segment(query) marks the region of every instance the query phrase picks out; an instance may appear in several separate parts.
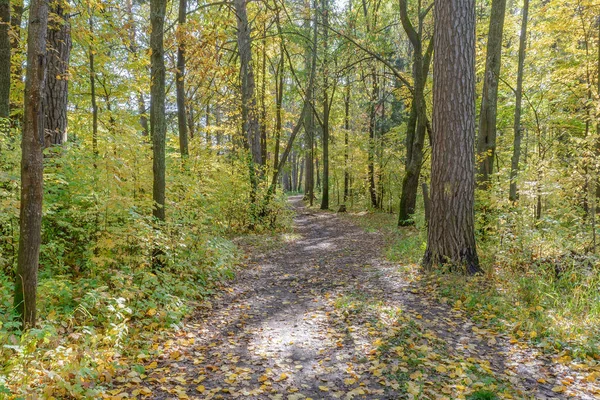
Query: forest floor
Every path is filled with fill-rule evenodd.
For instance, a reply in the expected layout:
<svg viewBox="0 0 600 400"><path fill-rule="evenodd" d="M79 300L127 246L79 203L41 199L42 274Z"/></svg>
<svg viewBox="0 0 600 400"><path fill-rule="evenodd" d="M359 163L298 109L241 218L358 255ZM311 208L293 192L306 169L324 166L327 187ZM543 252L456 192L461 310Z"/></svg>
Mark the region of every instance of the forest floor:
<svg viewBox="0 0 600 400"><path fill-rule="evenodd" d="M435 300L418 277L383 259L384 236L377 232L368 232L334 213L305 208L300 196L289 198L296 212L293 233L282 234L276 239L257 236L241 238L238 244L248 253L247 264L223 294L211 299L168 340L153 345L162 354L158 359L148 360L144 373L124 380L123 387L114 390L115 398L124 393L140 398L253 399L398 399L410 398L483 399L507 398L528 399L596 399L600 392L589 377L590 371L539 353L531 347L475 323L458 307Z"/></svg>

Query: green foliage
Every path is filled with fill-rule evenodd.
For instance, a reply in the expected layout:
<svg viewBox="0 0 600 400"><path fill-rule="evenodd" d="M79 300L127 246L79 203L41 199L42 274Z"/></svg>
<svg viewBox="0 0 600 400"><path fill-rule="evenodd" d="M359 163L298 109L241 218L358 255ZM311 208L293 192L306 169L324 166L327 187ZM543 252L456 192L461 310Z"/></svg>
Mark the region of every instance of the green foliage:
<svg viewBox="0 0 600 400"><path fill-rule="evenodd" d="M232 278L239 252L229 238L247 231L250 224L249 185L244 169L235 158L206 151L193 140L189 159L184 162L175 151L175 137L170 143L168 158L167 221L157 229L151 218L151 160L141 154L150 154L150 145L126 125L119 133L103 132L98 159L92 153L85 129L63 147L48 149L45 161L45 190L38 295L39 327L22 334L15 330L20 326L12 317L13 271L18 240L18 167L19 149L6 134L0 137L3 157L0 167L0 264L0 359L5 365L0 383L17 394L35 393L74 398L91 398L104 391L120 369L130 367L128 359L139 355L150 339L167 329L176 329L192 309L189 305L201 302L225 280ZM282 194L269 203L269 218L254 226L256 230L283 229L289 224L289 211L285 208ZM158 271L151 268L151 253L156 246L162 250L164 267Z"/></svg>

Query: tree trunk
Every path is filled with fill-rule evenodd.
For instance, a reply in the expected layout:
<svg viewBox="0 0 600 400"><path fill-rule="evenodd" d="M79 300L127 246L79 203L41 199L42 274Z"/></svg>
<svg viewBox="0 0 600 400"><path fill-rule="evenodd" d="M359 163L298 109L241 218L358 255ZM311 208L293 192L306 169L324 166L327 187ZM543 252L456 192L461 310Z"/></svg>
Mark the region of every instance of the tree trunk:
<svg viewBox="0 0 600 400"><path fill-rule="evenodd" d="M165 107L165 73L164 50L164 25L166 10L166 0L151 0L150 7L151 31L150 41L151 53L151 90L150 123L153 152L153 216L160 221L165 221L165 174L165 148L166 130Z"/></svg>
<svg viewBox="0 0 600 400"><path fill-rule="evenodd" d="M305 199L308 199L310 205L313 206L314 196L314 123L313 107L311 106L305 112L304 119L305 141ZM316 57L316 49L307 44L305 50L305 71L309 71ZM310 0L305 0L304 5L306 18L304 20L304 29L307 36L310 36L311 24L311 9ZM313 42L316 42L317 28L317 17L316 8L313 4ZM313 91L312 86L307 89L306 96L306 100L313 104Z"/></svg>
<svg viewBox="0 0 600 400"><path fill-rule="evenodd" d="M514 136L513 153L511 161L510 182L509 200L514 201L518 200L517 178L519 170L519 161L521 149L522 130L521 123L522 100L523 82L523 74L526 49L526 43L528 16L529 0L524 0L522 12L522 23L521 28L518 61L517 83L515 91L515 105L514 124L513 128L514 132Z"/></svg>
<svg viewBox="0 0 600 400"><path fill-rule="evenodd" d="M10 97L11 75L11 46L9 34L10 28L10 7L9 0L0 0L0 118L8 118L10 111Z"/></svg>
<svg viewBox="0 0 600 400"><path fill-rule="evenodd" d="M262 55L261 78L261 87L260 91L261 97L261 108L260 125L261 159L261 165L266 167L267 161L267 129L266 122L267 118L266 99L266 64L267 54L266 49L267 45L266 43L267 33L266 20L263 24Z"/></svg>
<svg viewBox="0 0 600 400"><path fill-rule="evenodd" d="M281 39L280 46L280 59L276 71L275 81L276 85L275 89L276 115L275 138L275 147L273 161L274 174L278 174L277 168L279 164L282 127L282 114L283 100L284 78L285 63L283 39ZM279 35L281 31L279 18L279 14L277 14L277 24Z"/></svg>
<svg viewBox="0 0 600 400"><path fill-rule="evenodd" d="M46 38L48 23L48 2L44 0L31 0L29 12L28 42L27 51L27 72L25 88L24 109L24 122L22 136L21 182L20 225L20 232L14 303L17 312L21 319L24 328L34 327L36 322L36 302L38 265L41 240L41 229L43 194L43 175L44 113L43 109L47 70L46 63Z"/></svg>
<svg viewBox="0 0 600 400"><path fill-rule="evenodd" d="M497 127L496 128L498 86L501 64L502 42L506 4L506 0L492 0L487 46L487 52L480 112L478 140L477 150L478 154L478 169L477 182L479 187L483 189L487 188L491 181L491 175L493 172L493 168L496 145Z"/></svg>
<svg viewBox="0 0 600 400"><path fill-rule="evenodd" d="M129 32L129 50L134 61L137 61L139 57L136 36L136 26L133 11L133 0L127 0L126 4ZM146 115L146 109L144 95L140 89L138 92L138 103L139 123L142 129L142 136L148 136L149 132L148 119Z"/></svg>
<svg viewBox="0 0 600 400"><path fill-rule="evenodd" d="M177 109L180 153L182 157L187 157L189 153L188 146L188 133L186 121L185 92L185 70L186 66L185 51L185 30L187 7L187 0L179 0L178 21L178 38L177 61L176 84Z"/></svg>
<svg viewBox="0 0 600 400"><path fill-rule="evenodd" d="M481 271L476 250L474 231L474 189L475 179L474 162L475 107L475 0L435 0L434 67L433 94L434 98L432 144L431 189L431 210L428 233L428 241L423 263L426 268L448 264L455 269L468 274L473 274Z"/></svg>
<svg viewBox="0 0 600 400"><path fill-rule="evenodd" d="M89 25L91 41L88 51L90 89L92 112L92 151L95 158L98 156L98 108L96 99L95 80L96 82L95 69L95 61L94 57L95 52L93 44L94 36L94 27L92 9L91 6L88 10L89 14ZM94 167L96 168L98 164L94 163Z"/></svg>
<svg viewBox="0 0 600 400"><path fill-rule="evenodd" d="M250 26L248 24L246 4L247 0L234 0L234 5L237 18L237 39L240 62L240 71L242 102L242 113L243 129L247 144L251 152L252 161L255 166L260 166L262 161L261 135L257 110L257 103L255 93L255 81L252 63L252 56ZM253 182L253 186L257 187L257 182Z"/></svg>
<svg viewBox="0 0 600 400"><path fill-rule="evenodd" d="M417 30L412 24L408 15L406 0L400 0L400 7L401 22L413 48L413 67L412 71L414 86L413 101L407 127L406 141L407 155L405 166L405 174L403 178L398 225L405 226L414 224L412 217L415 211L417 194L421 168L423 161L423 150L427 125L427 115L424 91L428 75L433 47L433 38L429 43L427 48L423 54L422 26L424 17L419 9L419 20Z"/></svg>
<svg viewBox="0 0 600 400"><path fill-rule="evenodd" d="M47 40L48 54L48 74L46 82L46 91L44 108L45 112L45 148L54 145L60 145L67 141L67 111L68 103L69 61L72 45L70 24L66 0L51 1L50 18L48 26Z"/></svg>
<svg viewBox="0 0 600 400"><path fill-rule="evenodd" d="M321 188L321 177L320 173L319 160L318 155L315 159L315 163L316 179L316 186L317 190L320 190Z"/></svg>
<svg viewBox="0 0 600 400"><path fill-rule="evenodd" d="M328 15L329 7L328 0L322 0L323 46L323 119L322 134L323 156L323 181L321 205L321 209L325 210L329 208L329 138L330 134L329 129L330 109L329 104L328 81L328 46L329 20Z"/></svg>
<svg viewBox="0 0 600 400"><path fill-rule="evenodd" d="M376 208L377 206L377 196L375 182L375 169L374 165L375 147L375 134L376 114L376 110L378 98L378 89L377 78L374 67L372 74L372 89L370 105L369 120L369 131L368 154L368 181L371 207Z"/></svg>
<svg viewBox="0 0 600 400"><path fill-rule="evenodd" d="M195 125L194 114L195 114L194 110L193 103L190 103L188 108L187 121L189 134L189 138L192 140L195 136Z"/></svg>
<svg viewBox="0 0 600 400"><path fill-rule="evenodd" d="M296 152L292 152L291 154L291 158L290 162L291 166L292 186L292 191L297 191L298 172L296 156Z"/></svg>
<svg viewBox="0 0 600 400"><path fill-rule="evenodd" d="M344 181L343 200L344 204L346 203L348 198L349 192L349 179L350 181L349 172L349 141L350 119L350 102L351 88L349 82L346 82L346 93L344 99L344 108L345 112L344 117Z"/></svg>
<svg viewBox="0 0 600 400"><path fill-rule="evenodd" d="M298 183L296 188L296 192L300 192L302 189L302 184L304 172L304 160L301 158L300 157L298 161L299 165L299 174Z"/></svg>

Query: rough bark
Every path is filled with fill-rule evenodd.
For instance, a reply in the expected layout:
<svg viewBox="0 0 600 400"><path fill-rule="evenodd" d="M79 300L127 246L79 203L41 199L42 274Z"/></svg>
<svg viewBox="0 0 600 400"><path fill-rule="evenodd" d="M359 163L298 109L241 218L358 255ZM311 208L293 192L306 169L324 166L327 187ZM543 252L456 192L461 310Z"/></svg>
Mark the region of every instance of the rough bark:
<svg viewBox="0 0 600 400"><path fill-rule="evenodd" d="M22 135L21 182L20 224L20 231L14 302L16 310L21 319L24 328L34 327L36 322L36 308L37 278L39 255L41 240L41 229L43 194L43 174L44 116L43 108L45 84L47 70L46 61L46 40L48 21L48 2L44 0L31 0L29 14L27 66L24 107L24 121Z"/></svg>
<svg viewBox="0 0 600 400"><path fill-rule="evenodd" d="M475 176L474 165L475 105L475 0L435 0L434 67L433 94L434 98L432 144L431 191L431 211L429 224L427 248L424 256L423 265L427 268L449 264L452 269L471 274L478 273L480 269L476 249L474 231L474 194Z"/></svg>
<svg viewBox="0 0 600 400"><path fill-rule="evenodd" d="M0 118L8 118L10 111L10 96L11 74L11 46L9 34L10 28L10 7L9 0L0 0Z"/></svg>
<svg viewBox="0 0 600 400"><path fill-rule="evenodd" d="M185 51L185 29L187 10L187 0L179 0L178 23L178 38L177 61L176 84L177 109L180 153L183 158L189 155L188 145L188 131L186 121L185 92L185 70L186 66Z"/></svg>
<svg viewBox="0 0 600 400"><path fill-rule="evenodd" d="M503 29L505 16L506 0L492 0L487 46L486 62L479 120L479 126L477 150L478 156L478 169L477 182L479 187L483 189L487 188L490 184L493 168L496 145L497 127L496 128L497 114L497 108L498 86L501 63Z"/></svg>
<svg viewBox="0 0 600 400"><path fill-rule="evenodd" d="M150 117L150 124L153 149L153 198L154 204L153 211L153 215L158 221L165 221L165 146L166 130L165 107L165 73L164 50L164 25L166 9L166 0L151 0L150 7L151 31L150 41L151 53L151 94Z"/></svg>
<svg viewBox="0 0 600 400"><path fill-rule="evenodd" d="M509 200L514 201L518 199L517 177L519 170L519 162L521 150L522 130L521 123L522 101L524 64L526 52L526 42L529 4L529 0L524 0L522 12L522 20L518 59L517 84L515 90L515 103L514 126L513 125L514 134L513 153L511 161L510 181Z"/></svg>
<svg viewBox="0 0 600 400"><path fill-rule="evenodd" d="M46 83L46 92L44 108L45 112L45 146L60 145L67 141L67 120L69 69L69 60L72 46L70 20L68 9L68 4L66 0L54 0L51 2L47 38L47 45L48 49L47 62L48 73Z"/></svg>

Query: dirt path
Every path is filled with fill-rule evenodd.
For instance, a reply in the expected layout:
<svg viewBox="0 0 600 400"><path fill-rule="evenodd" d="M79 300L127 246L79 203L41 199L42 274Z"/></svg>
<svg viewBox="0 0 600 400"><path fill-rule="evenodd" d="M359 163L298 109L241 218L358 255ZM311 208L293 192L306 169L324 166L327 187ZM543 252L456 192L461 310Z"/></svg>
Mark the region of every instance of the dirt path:
<svg viewBox="0 0 600 400"><path fill-rule="evenodd" d="M144 388L151 390L151 398L246 399L346 399L457 398L492 399L492 392L503 398L566 398L566 393L556 393L556 387L565 379L577 380L566 371L533 353L511 345L506 337L493 335L470 322L460 311L435 302L402 277L397 267L380 259L384 239L377 233L368 233L331 213L314 212L304 208L300 197L292 197L291 201L296 210L295 233L282 236L282 242L275 246L253 245L248 264L225 294L216 299L168 342L161 344L163 357L147 367L146 375L132 394L144 395ZM572 392L577 399L594 399L582 390Z"/></svg>

